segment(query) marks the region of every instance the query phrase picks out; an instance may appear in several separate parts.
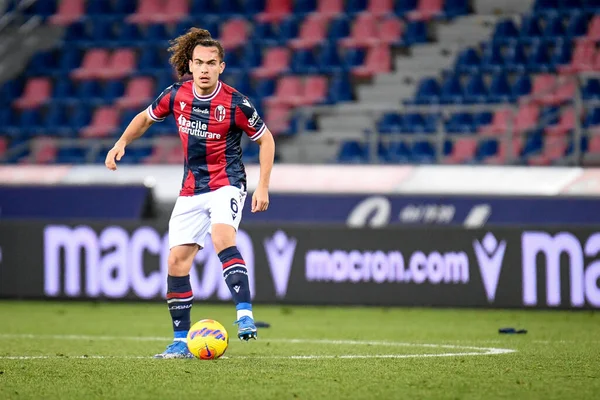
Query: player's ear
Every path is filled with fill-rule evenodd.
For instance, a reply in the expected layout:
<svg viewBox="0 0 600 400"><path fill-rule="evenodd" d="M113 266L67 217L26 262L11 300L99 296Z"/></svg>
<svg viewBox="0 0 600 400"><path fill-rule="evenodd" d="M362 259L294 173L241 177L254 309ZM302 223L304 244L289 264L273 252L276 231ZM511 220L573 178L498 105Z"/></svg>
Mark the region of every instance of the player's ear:
<svg viewBox="0 0 600 400"><path fill-rule="evenodd" d="M190 74L192 73L193 61L191 60L189 60L188 65L188 69Z"/></svg>
<svg viewBox="0 0 600 400"><path fill-rule="evenodd" d="M220 64L220 74L223 73L224 70L226 65L224 61L223 60Z"/></svg>

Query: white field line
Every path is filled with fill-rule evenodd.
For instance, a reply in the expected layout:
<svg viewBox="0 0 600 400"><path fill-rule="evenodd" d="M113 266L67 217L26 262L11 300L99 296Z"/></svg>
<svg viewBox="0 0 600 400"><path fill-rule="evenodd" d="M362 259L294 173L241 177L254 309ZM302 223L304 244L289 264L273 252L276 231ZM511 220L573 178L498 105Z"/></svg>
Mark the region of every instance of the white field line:
<svg viewBox="0 0 600 400"><path fill-rule="evenodd" d="M260 356L247 356L221 357L225 359L290 359L303 360L326 359L357 359L390 358L398 359L403 358L420 358L443 357L472 356L506 354L515 352L517 350L488 347L480 347L446 344L411 343L403 342L379 341L347 340L313 339L294 339L270 338L265 340L269 342L335 345L360 345L390 347L415 347L460 350L470 350L465 352L455 351L443 353L415 354L382 354L360 355L324 355ZM120 336L66 335L20 334L0 334L0 339L36 339L59 340L87 340L92 341L96 340L109 341L119 340L140 341L169 341L173 339L169 337ZM0 359L25 360L32 359L56 359L61 358L84 359L146 359L151 358L146 356L102 356L98 355L86 356L23 356L0 356Z"/></svg>

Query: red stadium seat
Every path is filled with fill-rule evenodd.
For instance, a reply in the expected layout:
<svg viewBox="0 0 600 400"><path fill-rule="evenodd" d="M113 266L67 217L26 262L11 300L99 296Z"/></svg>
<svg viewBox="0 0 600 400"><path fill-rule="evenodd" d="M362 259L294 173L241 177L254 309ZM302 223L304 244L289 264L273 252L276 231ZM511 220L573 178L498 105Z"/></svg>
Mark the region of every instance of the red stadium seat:
<svg viewBox="0 0 600 400"><path fill-rule="evenodd" d="M318 15L328 18L328 19L333 18L341 14L343 14L344 10L344 5L343 0L318 0L316 11Z"/></svg>
<svg viewBox="0 0 600 400"><path fill-rule="evenodd" d="M263 56L263 60L262 65L251 72L252 76L256 78L272 78L288 70L291 56L289 50L283 47L274 47L266 50Z"/></svg>
<svg viewBox="0 0 600 400"><path fill-rule="evenodd" d="M157 17L164 13L162 0L138 0L138 5L135 13L127 17L125 21L138 24L149 24L157 22Z"/></svg>
<svg viewBox="0 0 600 400"><path fill-rule="evenodd" d="M266 117L266 123L270 131L275 135L280 135L285 133L289 131L290 127L290 109L286 105L275 104L267 108Z"/></svg>
<svg viewBox="0 0 600 400"><path fill-rule="evenodd" d="M403 23L399 18L395 17L389 17L380 21L379 26L379 40L387 44L394 44L400 41L402 37L405 27Z"/></svg>
<svg viewBox="0 0 600 400"><path fill-rule="evenodd" d="M109 62L109 52L105 49L91 49L86 52L84 56L80 67L72 71L71 77L78 80L82 80L95 79L101 76L107 67Z"/></svg>
<svg viewBox="0 0 600 400"><path fill-rule="evenodd" d="M185 18L189 15L189 0L168 0L164 5L163 12L156 16L155 22L160 23L175 23Z"/></svg>
<svg viewBox="0 0 600 400"><path fill-rule="evenodd" d="M499 144L498 153L493 156L488 157L483 161L487 164L498 165L505 164L508 159L511 158L513 159L519 156L522 150L523 146L523 138L519 137L514 137L511 141L510 145L507 145L506 140L500 137ZM509 155L508 149L511 149L511 153Z"/></svg>
<svg viewBox="0 0 600 400"><path fill-rule="evenodd" d="M91 123L81 131L81 137L104 137L109 136L117 129L119 121L119 113L117 109L109 106L104 106L96 109L92 117Z"/></svg>
<svg viewBox="0 0 600 400"><path fill-rule="evenodd" d="M594 43L600 41L600 15L596 15L590 20L588 27L588 31L587 35L578 39L579 41L586 42Z"/></svg>
<svg viewBox="0 0 600 400"><path fill-rule="evenodd" d="M514 121L514 134L521 134L533 128L537 125L539 118L539 107L535 104L528 104L520 106Z"/></svg>
<svg viewBox="0 0 600 400"><path fill-rule="evenodd" d="M376 74L383 73L389 73L391 70L391 66L392 60L389 46L385 44L381 44L369 48L366 56L364 65L356 67L351 71L353 76L361 78L369 78Z"/></svg>
<svg viewBox="0 0 600 400"><path fill-rule="evenodd" d="M145 164L156 164L167 163L170 157L174 159L178 155L171 155L176 152L177 147L181 148L180 138L176 137L166 136L161 136L156 139L156 143L154 145L152 149L152 153L142 161ZM183 154L180 158L183 159ZM179 162L177 159L175 162Z"/></svg>
<svg viewBox="0 0 600 400"><path fill-rule="evenodd" d="M576 116L575 110L572 107L563 112L558 123L553 125L550 125L545 128L545 133L549 136L563 136L575 128Z"/></svg>
<svg viewBox="0 0 600 400"><path fill-rule="evenodd" d="M22 96L14 101L14 106L18 109L24 109L37 108L49 99L51 95L51 88L52 84L48 78L38 77L40 78L30 78L26 83Z"/></svg>
<svg viewBox="0 0 600 400"><path fill-rule="evenodd" d="M476 151L478 142L475 138L460 138L454 142L453 148L451 154L444 161L447 163L457 164L458 163L463 163L473 159Z"/></svg>
<svg viewBox="0 0 600 400"><path fill-rule="evenodd" d="M181 144L177 144L179 145L172 147L167 155L166 159L165 161L170 164L181 164L184 160L184 154L183 149Z"/></svg>
<svg viewBox="0 0 600 400"><path fill-rule="evenodd" d="M576 44L570 64L559 66L558 69L559 73L564 74L576 73L583 71L588 71L593 69L593 63L596 51L595 47L593 42L578 41Z"/></svg>
<svg viewBox="0 0 600 400"><path fill-rule="evenodd" d="M110 80L115 79L120 79L125 77L135 70L136 66L136 56L133 50L122 48L121 49L117 49L113 52L107 65L104 70L100 74L101 78Z"/></svg>
<svg viewBox="0 0 600 400"><path fill-rule="evenodd" d="M557 76L553 74L540 74L535 76L533 80L532 89L530 95L536 98L540 98L551 93L557 82ZM524 102L527 99L523 99Z"/></svg>
<svg viewBox="0 0 600 400"><path fill-rule="evenodd" d="M588 144L588 153L598 155L600 155L600 135L594 135L590 137Z"/></svg>
<svg viewBox="0 0 600 400"><path fill-rule="evenodd" d="M305 78L304 87L304 94L301 100L301 105L311 105L318 104L322 102L326 99L328 91L328 81L326 77L322 76L309 76Z"/></svg>
<svg viewBox="0 0 600 400"><path fill-rule="evenodd" d="M513 118L513 114L512 110L505 108L496 111L493 116L491 124L480 127L478 131L481 135L496 135L504 133L508 130L512 122Z"/></svg>
<svg viewBox="0 0 600 400"><path fill-rule="evenodd" d="M8 148L8 139L5 137L1 137L0 135L0 158L3 157L6 152Z"/></svg>
<svg viewBox="0 0 600 400"><path fill-rule="evenodd" d="M248 36L248 26L246 20L239 18L234 18L227 21L221 25L220 41L226 51L236 49L246 44Z"/></svg>
<svg viewBox="0 0 600 400"><path fill-rule="evenodd" d="M301 103L303 98L303 84L301 78L291 75L282 77L277 82L274 94L264 99L264 101L267 106L284 105L288 107L297 105Z"/></svg>
<svg viewBox="0 0 600 400"><path fill-rule="evenodd" d="M565 155L568 145L568 139L565 137L549 137L544 140L543 148L541 154L534 156L530 157L527 161L529 165L550 165L553 161L561 158Z"/></svg>
<svg viewBox="0 0 600 400"><path fill-rule="evenodd" d="M424 21L429 20L441 14L442 12L443 0L420 0L415 10L408 13L407 14L408 19L414 21Z"/></svg>
<svg viewBox="0 0 600 400"><path fill-rule="evenodd" d="M559 105L570 100L574 98L576 91L576 82L570 79L569 80L560 84L549 94L541 98L541 99L536 102L543 105Z"/></svg>
<svg viewBox="0 0 600 400"><path fill-rule="evenodd" d="M376 16L391 15L394 13L394 4L393 0L369 0L366 11L371 14Z"/></svg>
<svg viewBox="0 0 600 400"><path fill-rule="evenodd" d="M264 11L256 15L256 20L259 22L280 22L292 13L292 8L293 4L292 0L266 0L265 9Z"/></svg>
<svg viewBox="0 0 600 400"><path fill-rule="evenodd" d="M370 14L366 13L361 13L356 18L352 24L351 31L349 37L344 38L339 41L340 44L345 47L366 47L378 44L380 42L379 35L379 27L377 18Z"/></svg>
<svg viewBox="0 0 600 400"><path fill-rule="evenodd" d="M57 25L69 25L79 20L84 16L85 12L85 0L63 0L59 2L58 8L56 13L50 17L50 23Z"/></svg>
<svg viewBox="0 0 600 400"><path fill-rule="evenodd" d="M145 105L149 104L154 96L154 81L148 77L137 77L130 80L127 85L123 97L122 97L116 101L117 106L122 109L143 107Z"/></svg>
<svg viewBox="0 0 600 400"><path fill-rule="evenodd" d="M58 150L55 138L43 137L36 137L32 139L31 146L31 152L29 157L23 161L38 164L46 164L54 162L56 158Z"/></svg>
<svg viewBox="0 0 600 400"><path fill-rule="evenodd" d="M315 13L306 17L301 26L298 38L292 39L289 43L290 46L295 49L309 49L321 43L326 39L328 22L327 18L320 14Z"/></svg>

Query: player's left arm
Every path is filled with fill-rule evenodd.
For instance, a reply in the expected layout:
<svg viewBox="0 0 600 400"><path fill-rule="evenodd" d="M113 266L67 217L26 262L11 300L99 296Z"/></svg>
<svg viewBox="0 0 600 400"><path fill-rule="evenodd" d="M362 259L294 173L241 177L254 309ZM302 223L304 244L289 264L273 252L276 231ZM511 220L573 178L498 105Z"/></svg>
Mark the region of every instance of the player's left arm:
<svg viewBox="0 0 600 400"><path fill-rule="evenodd" d="M265 131L260 138L255 141L260 146L259 153L260 173L258 185L252 197L252 212L257 212L266 211L269 205L269 198L268 191L271 173L274 162L275 146L274 139L268 128L265 128Z"/></svg>
<svg viewBox="0 0 600 400"><path fill-rule="evenodd" d="M245 132L251 140L256 142L260 147L259 153L260 171L260 175L258 185L252 197L252 205L251 212L261 212L267 210L269 203L269 197L268 192L271 173L274 161L275 145L273 136L259 115L256 109L250 102L248 98L244 97L236 106L235 115L235 124Z"/></svg>

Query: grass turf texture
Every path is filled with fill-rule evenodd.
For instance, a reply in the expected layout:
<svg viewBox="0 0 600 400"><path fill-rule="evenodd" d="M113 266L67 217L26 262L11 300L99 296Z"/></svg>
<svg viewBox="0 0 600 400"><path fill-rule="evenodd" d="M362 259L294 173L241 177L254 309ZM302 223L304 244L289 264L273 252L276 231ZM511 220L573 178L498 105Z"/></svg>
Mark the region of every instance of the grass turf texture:
<svg viewBox="0 0 600 400"><path fill-rule="evenodd" d="M255 318L272 323L271 328L259 329L259 340L241 344L236 338L234 306L194 305L191 319L214 318L223 323L230 333L230 345L223 359L213 361L187 360L155 360L148 357L163 350L171 336L169 314L164 304L69 303L0 301L0 399L117 399L127 398L154 399L198 397L216 399L335 399L344 398L389 399L393 398L478 399L512 398L525 399L597 399L600 392L600 314L592 312L463 310L446 309L355 308L255 306ZM443 353L482 353L464 346L513 349L514 353L469 356L463 355L436 357ZM506 326L529 329L527 335L498 335L497 329ZM41 359L10 359L20 357L49 356ZM368 358L374 355L405 358ZM294 358L290 356L311 356L320 358ZM285 339L304 339L291 343Z"/></svg>

